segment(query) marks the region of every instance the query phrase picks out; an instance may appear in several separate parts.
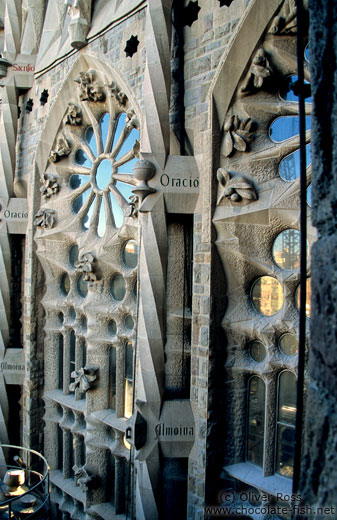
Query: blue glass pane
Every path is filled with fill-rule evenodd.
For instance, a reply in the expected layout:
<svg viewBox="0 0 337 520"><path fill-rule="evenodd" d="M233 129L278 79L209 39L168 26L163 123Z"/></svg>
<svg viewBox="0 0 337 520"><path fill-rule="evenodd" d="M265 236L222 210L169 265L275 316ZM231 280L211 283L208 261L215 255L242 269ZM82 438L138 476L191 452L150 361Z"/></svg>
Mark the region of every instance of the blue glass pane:
<svg viewBox="0 0 337 520"><path fill-rule="evenodd" d="M309 48L308 44L305 49L304 56L305 54L305 58L307 62L310 62Z"/></svg>
<svg viewBox="0 0 337 520"><path fill-rule="evenodd" d="M90 168L92 167L92 163L85 153L84 153L82 149L79 149L76 151L75 158L76 163L80 165L85 167Z"/></svg>
<svg viewBox="0 0 337 520"><path fill-rule="evenodd" d="M138 158L134 158L121 166L118 168L118 173L132 174L132 171L133 167L139 160Z"/></svg>
<svg viewBox="0 0 337 520"><path fill-rule="evenodd" d="M82 186L90 180L90 177L86 175L84 175L74 174L76 175L72 175L69 182L70 188L75 189L79 187L80 186Z"/></svg>
<svg viewBox="0 0 337 520"><path fill-rule="evenodd" d="M89 225L92 217L93 215L95 205L93 200L88 210L87 214L82 220L83 227L84 231L87 231L89 229Z"/></svg>
<svg viewBox="0 0 337 520"><path fill-rule="evenodd" d="M125 140L116 158L117 159L121 158L124 155L132 149L134 145L136 140L139 140L139 131L136 129L132 129L132 130L128 136Z"/></svg>
<svg viewBox="0 0 337 520"><path fill-rule="evenodd" d="M90 193L90 185L87 190L76 198L73 203L73 209L74 213L78 213L83 205L87 199Z"/></svg>
<svg viewBox="0 0 337 520"><path fill-rule="evenodd" d="M96 172L96 181L97 187L101 190L105 190L109 184L111 180L112 170L111 162L109 160L105 159L99 165Z"/></svg>
<svg viewBox="0 0 337 520"><path fill-rule="evenodd" d="M110 193L110 196L111 206L115 222L116 227L119 228L122 226L124 217L123 213L116 199L112 193Z"/></svg>
<svg viewBox="0 0 337 520"><path fill-rule="evenodd" d="M280 176L283 180L288 181L293 181L299 177L300 173L300 152L299 150L289 155L282 160L280 164L279 171ZM309 143L306 147L306 160L307 166L311 161L311 146Z"/></svg>
<svg viewBox="0 0 337 520"><path fill-rule="evenodd" d="M99 213L99 219L98 224L97 233L99 237L103 237L105 233L106 229L106 214L104 205L103 200L102 200Z"/></svg>
<svg viewBox="0 0 337 520"><path fill-rule="evenodd" d="M310 184L307 189L307 193L306 200L307 198L307 203L309 206L310 208L312 205L312 184Z"/></svg>
<svg viewBox="0 0 337 520"><path fill-rule="evenodd" d="M97 152L97 148L96 141L93 129L92 127L89 127L86 132L86 140L92 151L97 158L98 153Z"/></svg>
<svg viewBox="0 0 337 520"><path fill-rule="evenodd" d="M104 114L101 120L100 127L101 125L101 133L102 137L103 149L104 149L108 133L109 126L110 120L110 116L107 112L106 114Z"/></svg>
<svg viewBox="0 0 337 520"><path fill-rule="evenodd" d="M277 119L273 122L270 128L270 135L271 139L275 142L281 142L299 134L299 116L285 116ZM311 117L306 115L305 122L306 130L311 129Z"/></svg>
<svg viewBox="0 0 337 520"><path fill-rule="evenodd" d="M286 78L285 79L285 85L284 83L282 90L281 88L280 94L283 99L287 101L293 101L298 102L299 98L298 93L298 87L297 83L298 81L298 77L297 75L293 75ZM312 102L312 98L313 97L309 96L304 100L307 102ZM306 81L305 80L305 85L307 85L306 89L310 90L309 86L310 84Z"/></svg>
<svg viewBox="0 0 337 520"><path fill-rule="evenodd" d="M127 202L128 201L129 202L131 196L132 198L134 195L131 190L134 189L134 186L118 181L116 183L116 187L121 194L123 195Z"/></svg>

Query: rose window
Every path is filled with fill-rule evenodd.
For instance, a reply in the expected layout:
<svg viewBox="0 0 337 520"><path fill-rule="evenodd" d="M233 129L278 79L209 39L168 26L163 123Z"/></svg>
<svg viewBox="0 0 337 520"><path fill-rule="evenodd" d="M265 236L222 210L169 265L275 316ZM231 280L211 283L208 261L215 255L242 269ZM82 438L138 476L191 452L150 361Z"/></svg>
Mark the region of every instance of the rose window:
<svg viewBox="0 0 337 520"><path fill-rule="evenodd" d="M116 229L122 227L124 214L129 206L129 199L133 195L131 191L135 184L132 174L132 169L139 154L139 140L138 122L132 110L127 113L122 113L116 118L106 112L95 125L88 127L83 138L77 140L77 149L75 153L75 162L69 182L70 187L73 191L73 210L81 219L85 232L90 228L96 229L99 237L103 237L108 226Z"/></svg>

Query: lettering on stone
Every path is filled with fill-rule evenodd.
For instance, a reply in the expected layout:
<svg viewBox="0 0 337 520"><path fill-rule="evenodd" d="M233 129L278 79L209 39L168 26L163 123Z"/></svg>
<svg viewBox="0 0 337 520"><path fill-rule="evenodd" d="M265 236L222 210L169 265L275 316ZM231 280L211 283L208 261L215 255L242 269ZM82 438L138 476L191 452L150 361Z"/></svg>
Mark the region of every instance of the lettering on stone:
<svg viewBox="0 0 337 520"><path fill-rule="evenodd" d="M15 72L28 72L32 73L35 72L35 65L30 64L26 64L26 65L14 63L12 66L12 70Z"/></svg>
<svg viewBox="0 0 337 520"><path fill-rule="evenodd" d="M7 210L4 211L4 215L3 213L5 219L27 219L28 217L28 212L13 212L7 209Z"/></svg>
<svg viewBox="0 0 337 520"><path fill-rule="evenodd" d="M170 187L177 188L181 187L188 188L198 188L199 186L199 179L197 178L187 177L183 178L177 177L172 177L165 173L160 176L160 182L161 186L166 187Z"/></svg>
<svg viewBox="0 0 337 520"><path fill-rule="evenodd" d="M193 437L194 433L194 426L185 426L181 425L177 426L168 425L164 423L160 423L155 426L155 438L159 440L159 437Z"/></svg>

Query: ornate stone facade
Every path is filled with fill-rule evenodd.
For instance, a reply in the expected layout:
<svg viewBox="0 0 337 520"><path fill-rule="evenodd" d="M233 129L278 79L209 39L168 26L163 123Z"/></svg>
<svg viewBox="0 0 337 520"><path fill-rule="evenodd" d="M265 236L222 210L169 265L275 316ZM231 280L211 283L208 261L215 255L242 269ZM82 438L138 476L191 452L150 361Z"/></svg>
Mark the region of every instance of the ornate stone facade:
<svg viewBox="0 0 337 520"><path fill-rule="evenodd" d="M18 404L18 391L22 388L21 434L16 441L43 452L51 467L53 519L134 519L208 518L206 506L229 506L231 511L246 503L242 492L255 494L254 519L260 506L271 507L291 495L295 437L299 281L299 121L296 44L297 20L292 0L185 0L124 0L117 2L81 0L48 3L5 1L2 55L6 61L2 80L0 185L1 189L1 348L3 360L18 356L19 375L2 369L0 435L3 442L13 435L13 422L8 415L9 406ZM306 134L308 206L311 187L311 98L306 101L307 130ZM303 63L307 91L311 80L308 48ZM317 235L308 218L308 257ZM24 258L14 270L10 257L17 258L24 243ZM15 346L9 331L20 326ZM7 399L8 385L15 385L14 397ZM22 287L14 282L22 272ZM12 235L23 235L17 244Z"/></svg>

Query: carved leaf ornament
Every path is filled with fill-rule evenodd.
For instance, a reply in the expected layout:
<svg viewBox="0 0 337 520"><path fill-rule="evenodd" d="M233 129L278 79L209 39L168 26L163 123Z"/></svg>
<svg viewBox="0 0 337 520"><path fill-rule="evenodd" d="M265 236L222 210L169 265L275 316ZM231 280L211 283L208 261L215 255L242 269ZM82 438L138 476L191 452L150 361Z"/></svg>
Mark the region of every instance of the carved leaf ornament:
<svg viewBox="0 0 337 520"><path fill-rule="evenodd" d="M97 378L97 374L98 368L94 367L87 366L80 369L71 373L71 376L75 381L69 385L69 391L74 392L78 388L81 393L86 393L90 389Z"/></svg>
<svg viewBox="0 0 337 520"><path fill-rule="evenodd" d="M249 201L253 201L258 199L256 191L251 181L247 180L243 176L237 175L231 176L229 172L223 168L219 168L217 172L217 178L221 187L221 191L218 200L218 205L222 200L223 198L227 198L233 202L239 202L243 199Z"/></svg>
<svg viewBox="0 0 337 520"><path fill-rule="evenodd" d="M93 272L93 263L95 259L92 253L88 252L83 254L78 261L76 261L74 265L75 265L76 270L82 273L83 274L83 278L84 280L89 282L93 282L97 281L96 273L95 275Z"/></svg>
<svg viewBox="0 0 337 520"><path fill-rule="evenodd" d="M235 150L242 151L242 152L247 151L248 143L250 143L253 139L252 131L254 130L254 123L250 118L244 119L240 121L239 117L236 115L232 115L225 121L224 126L224 138L222 143L221 152L225 157L230 156Z"/></svg>

